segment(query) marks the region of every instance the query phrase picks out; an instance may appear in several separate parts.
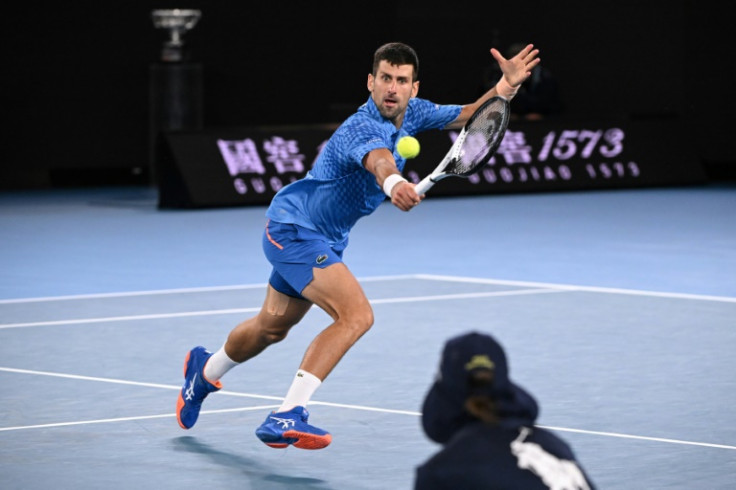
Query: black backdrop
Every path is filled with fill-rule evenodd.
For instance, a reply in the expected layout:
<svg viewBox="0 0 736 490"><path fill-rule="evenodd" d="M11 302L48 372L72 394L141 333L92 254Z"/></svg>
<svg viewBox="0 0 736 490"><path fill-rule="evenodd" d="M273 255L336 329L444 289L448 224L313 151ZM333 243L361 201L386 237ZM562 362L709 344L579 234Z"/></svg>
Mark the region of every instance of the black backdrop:
<svg viewBox="0 0 736 490"><path fill-rule="evenodd" d="M523 2L484 2L457 0L433 6L433 2L397 0L386 3L349 4L343 1L296 2L152 1L56 2L42 8L28 2L7 5L1 18L3 146L0 150L0 188L19 188L144 178L149 166L149 68L158 56L165 33L154 28L149 14L153 8L198 8L204 13L197 27L184 37L193 59L203 65L203 126L208 127L334 123L367 98L365 83L373 50L384 41L399 40L414 45L420 56L420 95L438 102L461 103L476 98L483 68L493 61L487 50L526 40L542 48L542 62L555 73L561 85L568 118L685 119L695 153L717 178L736 169L736 151L732 142L736 76L728 33L731 29L728 3L715 0L621 0L613 2L527 0Z"/></svg>

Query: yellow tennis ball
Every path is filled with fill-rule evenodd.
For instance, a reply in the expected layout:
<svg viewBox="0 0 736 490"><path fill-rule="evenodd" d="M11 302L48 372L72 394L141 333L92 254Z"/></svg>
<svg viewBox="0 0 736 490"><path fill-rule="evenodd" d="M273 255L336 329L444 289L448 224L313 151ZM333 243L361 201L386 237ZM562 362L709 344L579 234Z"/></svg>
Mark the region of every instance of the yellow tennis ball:
<svg viewBox="0 0 736 490"><path fill-rule="evenodd" d="M420 145L417 139L413 137L409 136L405 136L398 141L397 147L398 153L404 158L408 159L415 158L419 154L420 150Z"/></svg>

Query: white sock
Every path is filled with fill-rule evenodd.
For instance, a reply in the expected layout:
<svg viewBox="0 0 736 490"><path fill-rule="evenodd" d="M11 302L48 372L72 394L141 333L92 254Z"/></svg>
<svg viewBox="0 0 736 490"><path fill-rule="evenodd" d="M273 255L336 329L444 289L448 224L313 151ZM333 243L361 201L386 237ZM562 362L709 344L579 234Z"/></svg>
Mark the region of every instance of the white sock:
<svg viewBox="0 0 736 490"><path fill-rule="evenodd" d="M205 378L213 384L220 380L220 378L231 369L239 364L231 359L229 357L226 353L223 346L209 358L205 365L203 374Z"/></svg>
<svg viewBox="0 0 736 490"><path fill-rule="evenodd" d="M314 393L321 384L321 380L312 374L300 369L298 370L285 398L277 412L281 412L288 411L297 406L305 407Z"/></svg>

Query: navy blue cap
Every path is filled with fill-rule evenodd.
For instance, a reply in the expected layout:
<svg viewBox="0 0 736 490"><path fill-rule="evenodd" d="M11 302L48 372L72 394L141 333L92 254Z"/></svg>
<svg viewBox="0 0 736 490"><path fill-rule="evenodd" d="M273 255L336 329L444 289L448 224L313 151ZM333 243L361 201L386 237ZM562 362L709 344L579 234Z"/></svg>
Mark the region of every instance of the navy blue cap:
<svg viewBox="0 0 736 490"><path fill-rule="evenodd" d="M471 395L487 395L496 401L501 425L508 427L532 424L538 415L538 405L532 396L510 379L507 358L503 347L490 335L477 332L470 332L449 339L443 349L438 377L432 385L423 403L423 426L428 436L438 442L444 442L460 427L474 420L464 409L465 400ZM479 372L492 373L492 382L480 388L470 383L471 378Z"/></svg>
<svg viewBox="0 0 736 490"><path fill-rule="evenodd" d="M493 382L487 386L486 394L496 397L505 397L512 393L514 387L509 378L508 364L504 349L492 336L475 332L471 332L448 340L444 348L441 360L439 377L438 381L447 386L448 390L455 392L464 399L472 392L468 382L473 374L484 371L492 373L493 377ZM473 389L473 394L480 394L477 389Z"/></svg>

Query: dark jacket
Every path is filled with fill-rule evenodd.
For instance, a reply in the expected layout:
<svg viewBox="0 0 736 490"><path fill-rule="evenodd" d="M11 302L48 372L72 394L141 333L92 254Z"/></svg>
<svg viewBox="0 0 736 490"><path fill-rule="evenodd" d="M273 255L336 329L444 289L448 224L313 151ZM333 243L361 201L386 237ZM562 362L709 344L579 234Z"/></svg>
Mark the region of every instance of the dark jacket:
<svg viewBox="0 0 736 490"><path fill-rule="evenodd" d="M442 449L416 469L415 490L505 490L509 489L536 490L560 489L569 490L586 490L595 488L577 461L569 445L549 430L537 428L534 424L539 412L538 404L532 396L509 379L507 362L502 347L489 336L473 333L449 340L445 347L438 376L425 397L422 409L422 426L428 438L443 445ZM470 396L483 396L493 400L498 421L493 424L482 422L465 410L465 400ZM485 369L494 373L493 383L479 387L468 382L468 375Z"/></svg>

